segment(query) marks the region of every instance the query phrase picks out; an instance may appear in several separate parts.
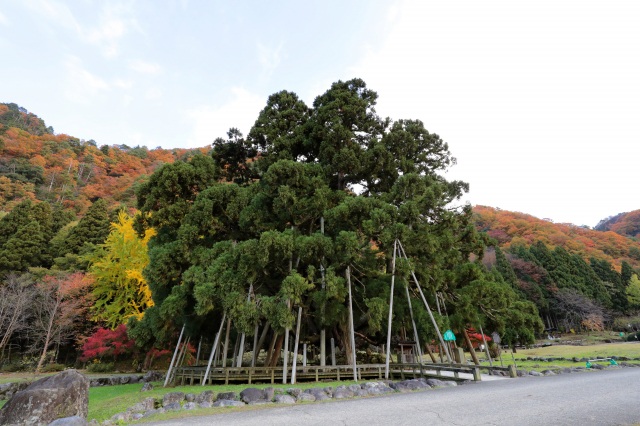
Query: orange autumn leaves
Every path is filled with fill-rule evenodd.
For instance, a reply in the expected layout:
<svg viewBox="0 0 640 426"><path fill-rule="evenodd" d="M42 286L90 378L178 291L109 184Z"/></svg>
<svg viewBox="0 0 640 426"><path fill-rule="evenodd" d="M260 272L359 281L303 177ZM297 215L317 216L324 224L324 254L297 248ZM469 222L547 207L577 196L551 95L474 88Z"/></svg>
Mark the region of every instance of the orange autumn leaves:
<svg viewBox="0 0 640 426"><path fill-rule="evenodd" d="M632 254L640 249L640 242L623 236L611 231L603 232L576 226L572 224L561 224L539 219L527 214L507 211L485 206L475 206L473 210L474 218L477 228L496 240L500 246L506 249L515 245L529 246L538 241L542 242L551 249L559 246L571 253L579 254L583 258L588 261L591 257L610 262L619 272L623 261L627 262L635 269L640 267L640 260Z"/></svg>

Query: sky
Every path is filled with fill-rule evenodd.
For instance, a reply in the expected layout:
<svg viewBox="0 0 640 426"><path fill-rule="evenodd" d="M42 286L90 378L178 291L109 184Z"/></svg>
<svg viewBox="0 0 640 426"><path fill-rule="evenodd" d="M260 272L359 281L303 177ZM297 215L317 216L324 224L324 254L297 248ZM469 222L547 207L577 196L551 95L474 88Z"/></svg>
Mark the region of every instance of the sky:
<svg viewBox="0 0 640 426"><path fill-rule="evenodd" d="M207 146L233 126L246 135L270 94L285 89L296 93L309 105L336 81L360 77L379 95L376 111L383 117L423 120L427 129L445 139L458 162L445 176L470 183L470 191L460 202L497 207L563 223L594 226L602 219L617 213L640 209L636 180L640 146L640 4L637 0L528 1L318 0L301 1L87 0L0 0L0 102L14 102L39 116L56 131L100 144L171 148Z"/></svg>

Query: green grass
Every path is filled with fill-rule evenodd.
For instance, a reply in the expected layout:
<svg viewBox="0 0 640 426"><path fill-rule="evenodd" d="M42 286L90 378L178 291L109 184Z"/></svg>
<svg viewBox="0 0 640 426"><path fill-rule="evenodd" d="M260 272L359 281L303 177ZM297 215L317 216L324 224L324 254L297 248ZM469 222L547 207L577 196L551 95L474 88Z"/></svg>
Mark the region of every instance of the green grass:
<svg viewBox="0 0 640 426"><path fill-rule="evenodd" d="M161 382L153 383L154 390L146 392L139 392L143 384L133 384L97 387L91 388L89 394L89 407L88 420L96 419L100 422L120 412L124 412L129 407L149 397L161 399L164 394L169 392L200 393L206 390L212 390L216 393L234 391L238 393L249 387L261 388L272 387L279 389L285 389L293 387L302 389L353 384L353 381L344 381L342 382L317 382L299 383L295 385L272 384L251 384L200 386L180 386L163 388ZM201 415L206 412L229 411L228 407L216 408L194 410L194 414L190 412L168 413L162 415L162 419L168 418L185 417L185 414L194 415ZM154 416L154 420L160 420L160 416Z"/></svg>
<svg viewBox="0 0 640 426"><path fill-rule="evenodd" d="M572 362L573 357L580 359L585 358L591 359L604 358L613 356L620 357L626 357L632 360L627 362L635 364L640 364L640 360L633 360L635 358L640 358L640 343L629 343L617 342L615 343L602 343L588 344L584 346L572 345L556 345L526 349L518 349L516 353L512 354L510 350L503 351L502 358L504 366L510 365L514 364L514 357L516 365L519 369L523 369L540 371L557 368L576 367L585 367L586 363L583 361ZM565 358L565 360L554 360L550 362L529 360L526 358ZM500 365L499 360L495 360L494 365ZM605 360L599 364L609 364ZM488 362L482 362L483 365L488 365Z"/></svg>
<svg viewBox="0 0 640 426"><path fill-rule="evenodd" d="M343 382L312 382L293 385L273 384L251 384L204 386L180 386L163 388L161 382L154 383L154 390L142 393L140 391L142 384L133 384L97 387L91 388L89 394L89 408L88 419L96 419L100 422L109 418L117 413L126 411L126 409L148 397L161 399L164 394L170 392L199 393L205 390L212 390L216 393L232 391L239 392L248 387L264 388L269 387L284 389L294 386L303 389L310 388L355 384L350 380ZM640 343L601 343L606 336L591 335L589 339L584 336L571 336L580 341L585 346L554 344L550 346L519 350L512 356L511 351L503 351L502 358L505 366L513 364L513 357L519 369L542 371L548 369L585 366L585 362L572 362L572 357L593 359L614 356L632 358L640 358ZM153 416L152 420L170 419L241 410L252 410L261 408L265 406L248 406L235 408L225 407L173 412ZM32 381L54 373L49 373L36 376L31 373L23 372L19 373L0 373L0 383ZM566 360L555 360L550 362L526 360L534 357L553 358L562 357ZM87 374L88 377L104 376L105 374ZM493 364L499 366L500 362L496 360ZM640 361L630 361L639 365ZM0 408L5 402L0 401ZM485 356L479 353L480 358ZM488 365L486 361L482 363Z"/></svg>

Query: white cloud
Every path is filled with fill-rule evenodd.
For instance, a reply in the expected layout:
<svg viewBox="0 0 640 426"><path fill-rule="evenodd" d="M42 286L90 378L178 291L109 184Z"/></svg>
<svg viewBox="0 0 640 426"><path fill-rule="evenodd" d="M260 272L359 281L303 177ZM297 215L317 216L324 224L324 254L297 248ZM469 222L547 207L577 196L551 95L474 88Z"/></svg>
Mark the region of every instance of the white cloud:
<svg viewBox="0 0 640 426"><path fill-rule="evenodd" d="M100 93L110 89L109 84L101 78L85 69L80 59L74 56L70 56L64 63L67 73L67 86L65 92L65 96L70 100L80 103L87 104L96 96Z"/></svg>
<svg viewBox="0 0 640 426"><path fill-rule="evenodd" d="M7 25L9 25L9 21L4 14L0 11L0 24Z"/></svg>
<svg viewBox="0 0 640 426"><path fill-rule="evenodd" d="M260 42L258 42L257 45L258 54L258 58L259 62L262 67L262 74L261 72L263 78L269 78L278 67L282 60L283 43L281 43L277 46L273 47L267 46Z"/></svg>
<svg viewBox="0 0 640 426"><path fill-rule="evenodd" d="M62 3L51 0L29 0L25 3L29 8L45 17L47 19L65 28L76 31L80 31L80 26L68 6Z"/></svg>
<svg viewBox="0 0 640 426"><path fill-rule="evenodd" d="M203 147L209 145L218 137L226 138L226 134L230 127L236 127L246 136L260 110L264 107L265 98L249 92L245 88L231 88L232 99L225 104L215 107L204 105L193 108L186 112L186 120L192 124L192 131L187 141L187 147Z"/></svg>
<svg viewBox="0 0 640 426"><path fill-rule="evenodd" d="M133 29L141 30L129 4L122 2L110 2L105 4L98 17L98 23L90 22L85 18L80 22L74 15L68 5L52 0L28 0L26 4L29 8L43 16L54 24L75 32L80 40L86 43L98 46L106 57L114 57L118 55L120 50L120 43L124 36Z"/></svg>
<svg viewBox="0 0 640 426"><path fill-rule="evenodd" d="M163 97L162 96L162 90L156 87L154 87L148 89L145 94L145 98L148 100L158 100Z"/></svg>
<svg viewBox="0 0 640 426"><path fill-rule="evenodd" d="M121 39L132 29L139 29L139 26L129 5L125 3L107 3L103 9L99 18L99 24L88 29L82 30L82 36L86 42L100 46L107 57L116 57L119 53Z"/></svg>
<svg viewBox="0 0 640 426"><path fill-rule="evenodd" d="M148 62L140 60L131 61L129 67L133 70L139 73L144 74L156 74L160 73L162 69L160 65L155 63Z"/></svg>
<svg viewBox="0 0 640 426"><path fill-rule="evenodd" d="M130 80L116 79L113 84L115 87L123 89L129 89L133 87L133 82Z"/></svg>

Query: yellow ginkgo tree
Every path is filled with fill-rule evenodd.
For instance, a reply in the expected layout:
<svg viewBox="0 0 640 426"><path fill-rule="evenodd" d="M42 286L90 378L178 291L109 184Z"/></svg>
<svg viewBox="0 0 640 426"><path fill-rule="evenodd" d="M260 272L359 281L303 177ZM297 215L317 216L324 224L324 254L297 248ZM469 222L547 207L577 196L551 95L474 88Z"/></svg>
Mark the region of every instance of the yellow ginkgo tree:
<svg viewBox="0 0 640 426"><path fill-rule="evenodd" d="M103 322L112 329L119 325L127 322L130 317L141 319L146 309L153 305L150 289L142 273L149 261L147 246L149 240L155 233L154 229L146 230L143 238L139 237L133 227L134 218L122 210L118 216L118 221L112 224L112 229L106 240L89 258L91 265L89 271L95 281L92 293L96 302L92 308L94 320Z"/></svg>

